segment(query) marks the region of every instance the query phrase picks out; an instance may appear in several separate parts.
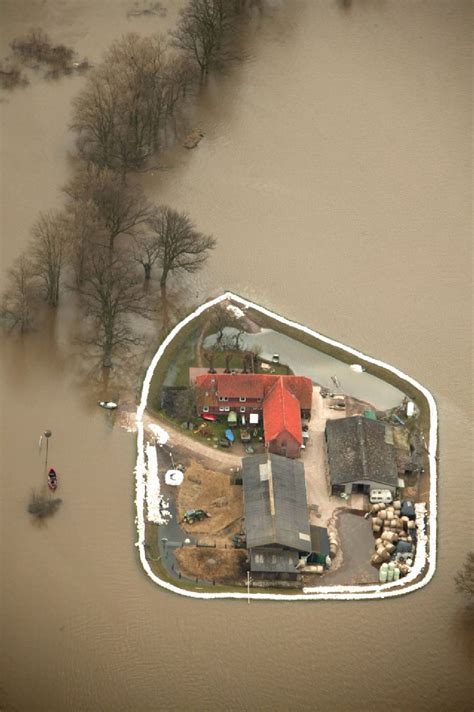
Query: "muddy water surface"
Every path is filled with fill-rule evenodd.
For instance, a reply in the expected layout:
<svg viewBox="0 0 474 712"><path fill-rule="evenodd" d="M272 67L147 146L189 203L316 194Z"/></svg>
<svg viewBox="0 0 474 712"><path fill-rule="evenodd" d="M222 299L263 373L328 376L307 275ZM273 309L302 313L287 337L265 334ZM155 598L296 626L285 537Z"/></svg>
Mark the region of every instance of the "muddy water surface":
<svg viewBox="0 0 474 712"><path fill-rule="evenodd" d="M207 270L195 281L195 299L230 289L406 370L434 392L440 411L440 524L438 573L426 589L396 601L288 604L191 601L166 593L147 581L136 560L133 524L133 437L113 427L113 417L94 406L101 387L71 339L76 314L68 300L43 330L23 340L2 338L1 561L2 693L4 710L308 710L378 710L381 689L408 710L470 710L469 683L469 632L451 581L469 545L471 472L469 439L470 377L469 264L470 4L463 2L376 2L357 0L351 2L273 2L268 12L253 15L246 59L225 76L211 80L193 119L207 134L196 151L174 150L162 159L167 169L141 177L149 196L189 211L201 228L215 234L220 244ZM57 205L58 188L68 174L70 102L83 80L68 76L54 83L37 80L2 101L2 267L6 268L27 242L29 228L39 210ZM167 18L127 18L127 2L19 2L1 1L2 47L30 26L42 24L55 40L69 43L94 62L113 38L130 29L145 33L170 26L179 6L167 0ZM37 451L37 437L47 427L52 429L50 460L60 472L61 511L44 526L36 527L24 513L31 488L42 482L42 460Z"/></svg>

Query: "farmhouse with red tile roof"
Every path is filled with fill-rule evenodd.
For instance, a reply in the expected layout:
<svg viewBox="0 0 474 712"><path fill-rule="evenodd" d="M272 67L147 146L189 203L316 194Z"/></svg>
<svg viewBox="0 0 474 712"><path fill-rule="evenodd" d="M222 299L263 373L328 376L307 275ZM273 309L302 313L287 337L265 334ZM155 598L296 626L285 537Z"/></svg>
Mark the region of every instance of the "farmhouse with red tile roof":
<svg viewBox="0 0 474 712"><path fill-rule="evenodd" d="M294 458L299 456L303 440L302 436L301 417L310 417L312 398L312 380L302 376L284 376L280 375L207 373L196 377L197 401L198 412L220 414L236 411L249 422L250 414L263 414L265 444L270 452Z"/></svg>

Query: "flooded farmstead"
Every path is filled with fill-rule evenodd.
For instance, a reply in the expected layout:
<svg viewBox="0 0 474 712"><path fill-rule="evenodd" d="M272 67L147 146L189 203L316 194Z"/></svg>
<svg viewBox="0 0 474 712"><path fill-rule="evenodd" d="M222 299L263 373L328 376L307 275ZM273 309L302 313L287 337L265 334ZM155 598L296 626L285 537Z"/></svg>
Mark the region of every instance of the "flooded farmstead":
<svg viewBox="0 0 474 712"><path fill-rule="evenodd" d="M465 590L472 536L471 342L470 269L471 4L465 1L267 0L234 3L223 0L1 0L0 48L2 196L1 474L1 654L0 709L9 712L81 710L376 710L383 693L408 711L472 710L472 622ZM189 48L190 7L209 10L215 45L194 56ZM181 250L169 251L169 237L184 239ZM138 111L127 114L131 96Z"/></svg>

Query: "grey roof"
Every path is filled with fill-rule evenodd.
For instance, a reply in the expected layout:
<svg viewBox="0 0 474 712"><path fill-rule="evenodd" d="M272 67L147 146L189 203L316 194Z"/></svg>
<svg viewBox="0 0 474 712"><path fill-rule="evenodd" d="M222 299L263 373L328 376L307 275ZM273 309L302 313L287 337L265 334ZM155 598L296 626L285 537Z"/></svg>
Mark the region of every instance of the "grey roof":
<svg viewBox="0 0 474 712"><path fill-rule="evenodd" d="M327 528L317 526L313 525L310 525L310 529L312 552L319 554L323 556L328 556L330 552L329 545L329 541L328 537Z"/></svg>
<svg viewBox="0 0 474 712"><path fill-rule="evenodd" d="M304 471L302 462L272 454L268 454L245 457L242 461L242 474L244 493L247 545L249 548L273 545L277 545L305 552L311 552L311 546Z"/></svg>
<svg viewBox="0 0 474 712"><path fill-rule="evenodd" d="M251 557L250 566L252 572L296 573L297 571L296 567L299 560L298 553L294 550L270 548L253 548L251 551Z"/></svg>
<svg viewBox="0 0 474 712"><path fill-rule="evenodd" d="M328 453L330 480L332 484L342 484L364 480L373 481L397 487L397 470L393 445L390 428L380 421L376 421L363 417L358 416L326 421L326 437Z"/></svg>

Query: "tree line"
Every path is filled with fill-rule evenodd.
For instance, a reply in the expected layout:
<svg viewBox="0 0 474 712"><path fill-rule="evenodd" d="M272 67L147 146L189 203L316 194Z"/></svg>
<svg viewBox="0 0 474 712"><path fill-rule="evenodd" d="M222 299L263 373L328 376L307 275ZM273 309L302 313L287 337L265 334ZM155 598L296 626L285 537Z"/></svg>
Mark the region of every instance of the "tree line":
<svg viewBox="0 0 474 712"><path fill-rule="evenodd" d="M74 100L71 128L78 134L79 169L63 190L64 206L59 210L41 213L33 226L31 243L9 271L7 287L2 297L0 316L5 328L23 333L35 327L41 301L56 309L65 289L75 291L91 324L89 341L101 349L103 367L111 367L113 354L117 349L137 342L138 338L129 322L133 314L151 319L156 312L158 300L145 287L155 266L159 269L159 300L164 330L169 326L169 309L167 291L168 280L174 273L193 273L202 268L216 243L214 238L199 231L188 215L171 207L151 204L139 186L130 181L128 174L141 168L163 145L167 131L183 106L189 91L199 85L208 72L224 62L246 3L240 0L191 0L181 11L176 29L170 33L169 43L160 36L143 37L131 32L113 43L98 66L87 77L84 88Z"/></svg>
<svg viewBox="0 0 474 712"><path fill-rule="evenodd" d="M157 264L160 270L160 291L163 326L168 327L167 286L169 277L176 272L193 273L202 267L216 243L213 237L200 233L187 215L167 206L154 206L147 199L140 188L124 182L121 176L109 169L88 166L64 187L65 205L62 210L40 213L33 227L31 244L9 271L7 287L3 295L1 314L4 325L9 329L16 329L23 333L34 327L41 298L49 307L57 308L63 289L75 291L79 296L86 315L91 321L91 335L88 341L102 349L104 367L112 366L112 354L118 347L138 343L130 326L128 317L136 314L150 319L156 313L157 301L144 287L144 280L150 279L152 267ZM140 264L143 268L142 274L137 270Z"/></svg>

